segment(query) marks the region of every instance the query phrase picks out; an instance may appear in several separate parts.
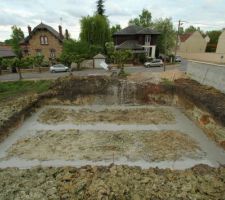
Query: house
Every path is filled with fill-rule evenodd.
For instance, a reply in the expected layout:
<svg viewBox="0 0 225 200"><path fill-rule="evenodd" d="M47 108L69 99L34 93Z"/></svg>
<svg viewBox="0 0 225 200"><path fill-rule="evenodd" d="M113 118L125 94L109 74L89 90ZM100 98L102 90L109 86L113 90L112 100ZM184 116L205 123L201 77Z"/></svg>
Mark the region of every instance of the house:
<svg viewBox="0 0 225 200"><path fill-rule="evenodd" d="M209 38L208 36L204 38L200 32L198 31L194 31L196 32L184 34L179 36L178 47L178 52L185 53L201 53L205 52L208 41L209 43Z"/></svg>
<svg viewBox="0 0 225 200"><path fill-rule="evenodd" d="M156 46L157 42L157 38L160 34L160 33L156 31L149 28L144 28L139 26L133 25L131 25L117 32L113 35L113 39L115 44L115 48L118 50L122 49L125 50L130 50L134 53L138 54L139 53L144 53L148 56L154 58L155 58Z"/></svg>
<svg viewBox="0 0 225 200"><path fill-rule="evenodd" d="M0 58L11 58L16 57L16 56L11 47L12 46L6 45L0 45Z"/></svg>
<svg viewBox="0 0 225 200"><path fill-rule="evenodd" d="M23 50L23 55L26 56L30 56L43 55L46 60L54 60L59 57L62 51L62 47L64 39L67 39L68 39L69 35L67 29L65 33L65 38L64 37L62 32L62 28L59 24L59 30L58 32L50 26L47 25L43 23L41 23L38 25L32 30L30 26L28 26L28 36L21 42L21 46Z"/></svg>
<svg viewBox="0 0 225 200"><path fill-rule="evenodd" d="M217 46L216 53L223 53L224 55L225 51L225 29L224 29L219 38Z"/></svg>

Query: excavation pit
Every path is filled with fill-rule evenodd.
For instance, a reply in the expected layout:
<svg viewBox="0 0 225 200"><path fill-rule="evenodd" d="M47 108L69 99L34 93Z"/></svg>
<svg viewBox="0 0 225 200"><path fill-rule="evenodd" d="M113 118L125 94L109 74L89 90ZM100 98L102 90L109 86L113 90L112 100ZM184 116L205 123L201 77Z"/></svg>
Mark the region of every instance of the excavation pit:
<svg viewBox="0 0 225 200"><path fill-rule="evenodd" d="M181 110L173 106L151 105L55 105L44 105L34 113L10 136L0 145L0 168L13 167L28 168L40 165L57 167L62 166L74 166L79 167L87 165L107 166L113 163L119 165L139 166L143 168L155 167L177 169L184 169L192 167L197 164L205 164L216 167L225 162L225 152L206 136L200 128L184 115Z"/></svg>

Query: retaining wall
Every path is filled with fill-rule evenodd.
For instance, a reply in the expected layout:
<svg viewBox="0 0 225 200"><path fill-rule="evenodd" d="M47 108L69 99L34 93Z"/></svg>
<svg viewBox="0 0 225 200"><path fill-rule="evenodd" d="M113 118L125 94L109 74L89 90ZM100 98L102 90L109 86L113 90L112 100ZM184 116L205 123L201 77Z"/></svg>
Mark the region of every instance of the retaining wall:
<svg viewBox="0 0 225 200"><path fill-rule="evenodd" d="M219 90L224 93L225 93L225 66L213 64L206 63L193 61L189 61L187 67L187 72L190 77L195 80L204 85L212 86L213 87Z"/></svg>
<svg viewBox="0 0 225 200"><path fill-rule="evenodd" d="M186 53L178 52L178 55L182 57L183 58L191 60L194 60L206 62L222 64L225 64L225 54L223 53Z"/></svg>

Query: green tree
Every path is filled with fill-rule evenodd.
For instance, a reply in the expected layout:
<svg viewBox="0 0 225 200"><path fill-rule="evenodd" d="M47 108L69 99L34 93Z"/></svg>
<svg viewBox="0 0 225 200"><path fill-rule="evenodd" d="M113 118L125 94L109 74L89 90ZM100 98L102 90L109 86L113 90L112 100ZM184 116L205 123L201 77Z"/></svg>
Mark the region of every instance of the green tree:
<svg viewBox="0 0 225 200"><path fill-rule="evenodd" d="M117 50L116 52L115 50L112 56L113 60L114 58L114 63L118 64L118 66L120 69L119 76L126 76L126 74L124 70L124 65L128 60L132 58L132 52L129 50Z"/></svg>
<svg viewBox="0 0 225 200"><path fill-rule="evenodd" d="M92 16L87 16L82 18L81 21L81 30L80 37L81 41L86 42L90 45L99 45L104 48L106 42L110 41L110 32L109 23L108 19L104 16L99 15L96 15Z"/></svg>
<svg viewBox="0 0 225 200"><path fill-rule="evenodd" d="M105 45L108 58L109 58L109 61L110 63L113 62L113 56L115 49L114 42L107 42Z"/></svg>
<svg viewBox="0 0 225 200"><path fill-rule="evenodd" d="M103 16L105 12L104 5L104 0L98 0L97 3L97 9L96 13L99 15Z"/></svg>
<svg viewBox="0 0 225 200"><path fill-rule="evenodd" d="M17 70L19 75L19 79L20 81L23 77L22 76L21 70L22 64L22 62L21 58L16 57L16 58L13 59L13 66L16 67Z"/></svg>
<svg viewBox="0 0 225 200"><path fill-rule="evenodd" d="M6 39L4 42L4 44L8 45L12 45L12 39Z"/></svg>
<svg viewBox="0 0 225 200"><path fill-rule="evenodd" d="M42 55L38 55L33 58L33 62L36 68L37 66L39 70L39 73L41 73L41 67L43 63L44 59L44 56Z"/></svg>
<svg viewBox="0 0 225 200"><path fill-rule="evenodd" d="M154 28L161 33L159 37L158 38L157 45L158 43L158 48L159 52L163 53L167 55L172 54L170 53L174 50L176 41L176 30L175 30L171 19L170 18L166 18L164 19L158 19L154 24Z"/></svg>
<svg viewBox="0 0 225 200"><path fill-rule="evenodd" d="M21 59L22 57L22 49L20 45L20 43L24 38L24 34L22 30L16 26L12 26L12 32L11 36L12 42L12 48L17 57Z"/></svg>
<svg viewBox="0 0 225 200"><path fill-rule="evenodd" d="M201 27L195 27L192 25L190 26L189 27L185 29L184 33L194 33L195 31L199 31L204 37L205 35L205 33L199 28Z"/></svg>
<svg viewBox="0 0 225 200"><path fill-rule="evenodd" d="M209 36L210 40L208 44L207 45L206 51L209 52L215 52L216 50L219 38L222 32L223 31L217 30L213 30L211 31L207 31L206 34L207 35Z"/></svg>
<svg viewBox="0 0 225 200"><path fill-rule="evenodd" d="M87 42L83 41L78 41L70 39L66 41L65 41L63 45L63 50L60 59L65 65L69 66L73 63L71 62L76 62L78 70L80 69L80 63L84 60L90 57L90 52L93 51L93 45L91 49L90 46Z"/></svg>
<svg viewBox="0 0 225 200"><path fill-rule="evenodd" d="M12 48L14 52L19 60L15 59L14 64L17 68L17 70L19 74L19 78L21 81L22 77L21 70L20 71L21 63L21 59L23 55L22 53L22 49L20 45L20 43L24 38L24 34L22 30L16 26L12 26L12 32L11 36L12 42Z"/></svg>
<svg viewBox="0 0 225 200"><path fill-rule="evenodd" d="M115 33L121 30L121 26L119 24L115 24L117 25L113 26L110 28L111 36L111 38L114 34Z"/></svg>
<svg viewBox="0 0 225 200"><path fill-rule="evenodd" d="M141 15L140 13L139 17L132 19L129 21L129 25L135 25L145 27L151 27L152 25L152 17L151 12L147 11L149 10L143 9Z"/></svg>

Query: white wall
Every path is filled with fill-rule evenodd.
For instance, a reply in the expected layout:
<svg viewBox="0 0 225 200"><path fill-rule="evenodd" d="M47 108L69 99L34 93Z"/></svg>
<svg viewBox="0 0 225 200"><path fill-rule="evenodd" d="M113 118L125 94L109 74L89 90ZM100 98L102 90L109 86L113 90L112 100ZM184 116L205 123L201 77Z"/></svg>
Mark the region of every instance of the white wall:
<svg viewBox="0 0 225 200"><path fill-rule="evenodd" d="M191 60L194 60L206 62L210 62L220 64L225 64L225 53L221 54L217 53L184 53L178 52L178 55L182 57L183 58Z"/></svg>
<svg viewBox="0 0 225 200"><path fill-rule="evenodd" d="M204 85L212 86L213 87L219 90L224 93L225 93L225 65L207 64L207 63L191 61L188 61L187 70L188 75L193 79Z"/></svg>
<svg viewBox="0 0 225 200"><path fill-rule="evenodd" d="M185 42L181 42L180 45L178 52L179 50L179 52L188 53L201 53L205 52L207 44L207 42L205 38L204 39L200 32L197 31L193 33Z"/></svg>

